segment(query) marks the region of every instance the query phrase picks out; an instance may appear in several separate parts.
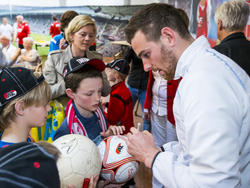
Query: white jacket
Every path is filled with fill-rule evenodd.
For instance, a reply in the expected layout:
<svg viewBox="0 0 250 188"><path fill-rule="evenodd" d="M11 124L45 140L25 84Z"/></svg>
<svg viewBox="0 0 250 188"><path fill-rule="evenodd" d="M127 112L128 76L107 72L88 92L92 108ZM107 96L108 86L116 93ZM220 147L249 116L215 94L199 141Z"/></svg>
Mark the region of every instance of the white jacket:
<svg viewBox="0 0 250 188"><path fill-rule="evenodd" d="M235 63L227 57L211 49L205 37L200 37L195 41L186 49L177 63L176 76L182 76L183 78L178 88L174 102L174 114L176 122L176 129L179 142L171 142L164 145L165 151L158 155L153 165L153 174L165 187L174 188L178 187L183 188L191 188L202 187L200 188L214 187L218 188L241 187L246 188L250 186L250 82L249 76Z"/></svg>

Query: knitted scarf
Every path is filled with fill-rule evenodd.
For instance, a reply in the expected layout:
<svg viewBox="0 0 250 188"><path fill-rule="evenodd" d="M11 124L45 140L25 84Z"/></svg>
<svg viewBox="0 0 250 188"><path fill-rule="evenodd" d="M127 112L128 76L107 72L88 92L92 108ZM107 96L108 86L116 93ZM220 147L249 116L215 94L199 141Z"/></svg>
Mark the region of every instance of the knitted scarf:
<svg viewBox="0 0 250 188"><path fill-rule="evenodd" d="M88 136L87 132L84 126L77 116L74 109L73 104L73 100L71 99L67 104L66 111L67 121L69 129L69 132L72 134L77 134L81 135ZM98 108L95 112L96 116L97 115L99 123L100 126L102 131L105 132L107 129L107 127L104 115L99 106Z"/></svg>

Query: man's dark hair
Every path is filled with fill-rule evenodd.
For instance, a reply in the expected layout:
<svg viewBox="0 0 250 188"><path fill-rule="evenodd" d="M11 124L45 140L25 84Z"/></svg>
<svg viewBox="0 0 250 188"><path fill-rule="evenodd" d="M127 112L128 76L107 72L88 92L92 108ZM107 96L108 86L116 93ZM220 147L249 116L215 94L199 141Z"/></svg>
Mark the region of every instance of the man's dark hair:
<svg viewBox="0 0 250 188"><path fill-rule="evenodd" d="M92 66L90 65L85 65L87 66L83 66L82 68L75 72L69 74L65 79L65 85L66 89L69 88L74 92L76 92L77 88L78 88L80 83L83 79L90 78L95 78L99 77L99 78L103 79L102 74L102 73Z"/></svg>
<svg viewBox="0 0 250 188"><path fill-rule="evenodd" d="M187 29L189 26L189 18L185 11L182 9L180 8L176 9L180 12L179 13L184 21L184 24L185 22Z"/></svg>
<svg viewBox="0 0 250 188"><path fill-rule="evenodd" d="M63 33L64 31L64 30L68 25L71 20L78 15L79 15L78 13L72 10L69 10L65 12L61 15L60 20L61 26L60 24L60 29Z"/></svg>
<svg viewBox="0 0 250 188"><path fill-rule="evenodd" d="M144 33L147 39L153 41L158 41L161 35L161 29L165 27L168 27L179 33L180 36L186 39L188 39L190 36L188 29L184 20L177 9L170 5L162 3L153 3L144 6L135 13L131 18L126 28L125 27L125 32L127 39L127 41L131 43L131 39L134 37L135 33L139 30L143 33Z"/></svg>

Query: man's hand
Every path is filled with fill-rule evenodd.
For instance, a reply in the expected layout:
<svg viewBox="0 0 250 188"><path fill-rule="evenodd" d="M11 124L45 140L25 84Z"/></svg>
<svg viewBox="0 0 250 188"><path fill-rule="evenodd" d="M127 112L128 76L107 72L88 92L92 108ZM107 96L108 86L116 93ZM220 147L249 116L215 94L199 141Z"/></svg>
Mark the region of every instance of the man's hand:
<svg viewBox="0 0 250 188"><path fill-rule="evenodd" d="M147 131L140 132L135 128L133 127L129 130L132 132L127 134L128 140L127 138L126 143L128 147L128 151L131 155L135 157L135 159L144 163L146 167L151 168L153 160L155 156L160 150L161 149L156 148L156 147L152 134L151 134Z"/></svg>
<svg viewBox="0 0 250 188"><path fill-rule="evenodd" d="M113 125L115 126L109 126L108 130L105 132L101 132L101 136L106 137L114 135L119 135L123 134L124 130L125 132L125 127L123 126L119 126Z"/></svg>

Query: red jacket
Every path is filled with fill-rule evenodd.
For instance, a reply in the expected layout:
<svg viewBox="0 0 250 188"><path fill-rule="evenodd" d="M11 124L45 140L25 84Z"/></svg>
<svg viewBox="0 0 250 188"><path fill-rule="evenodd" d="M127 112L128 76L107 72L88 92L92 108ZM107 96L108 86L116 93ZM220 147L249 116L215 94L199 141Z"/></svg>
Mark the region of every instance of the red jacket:
<svg viewBox="0 0 250 188"><path fill-rule="evenodd" d="M181 81L182 77L176 80L173 80L167 81L167 117L168 121L172 123L172 125L175 125L175 121L173 113L173 103L176 92L178 86L180 81ZM144 109L147 109L149 113L151 109L152 97L152 89L154 81L154 77L153 76L152 71L149 72L149 77L146 94L144 105Z"/></svg>
<svg viewBox="0 0 250 188"><path fill-rule="evenodd" d="M133 107L131 94L129 90L126 86L124 81L123 81L119 83L113 86L112 86L111 90L109 103L107 111L107 118L109 125L115 125L119 124L120 125L124 125L126 129L124 133L125 134L129 132L130 128L134 126L133 115Z"/></svg>
<svg viewBox="0 0 250 188"><path fill-rule="evenodd" d="M30 33L30 29L27 23L23 22L22 24L18 24L17 29L17 37L19 41L17 42L22 45L23 45L23 38L28 37L28 36Z"/></svg>
<svg viewBox="0 0 250 188"><path fill-rule="evenodd" d="M50 27L50 35L52 35L52 38L57 35L60 34L60 22L59 22L56 21L52 23Z"/></svg>

